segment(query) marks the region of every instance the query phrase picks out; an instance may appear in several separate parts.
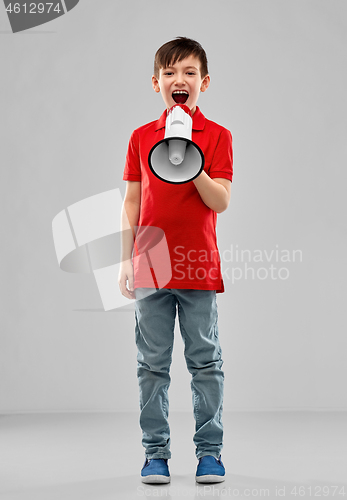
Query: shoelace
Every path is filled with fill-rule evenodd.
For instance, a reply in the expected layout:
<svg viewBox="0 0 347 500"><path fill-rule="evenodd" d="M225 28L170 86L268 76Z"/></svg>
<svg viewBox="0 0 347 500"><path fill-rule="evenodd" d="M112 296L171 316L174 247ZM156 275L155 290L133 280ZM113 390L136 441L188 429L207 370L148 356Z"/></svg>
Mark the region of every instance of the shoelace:
<svg viewBox="0 0 347 500"><path fill-rule="evenodd" d="M146 459L146 461L143 468L146 468L150 463L152 459ZM167 465L167 460L169 459L161 459L164 460Z"/></svg>
<svg viewBox="0 0 347 500"><path fill-rule="evenodd" d="M216 461L219 465L222 465L221 459L221 455L219 458L220 459L217 459L214 457ZM201 457L199 460L199 465L201 462L201 460L205 457Z"/></svg>

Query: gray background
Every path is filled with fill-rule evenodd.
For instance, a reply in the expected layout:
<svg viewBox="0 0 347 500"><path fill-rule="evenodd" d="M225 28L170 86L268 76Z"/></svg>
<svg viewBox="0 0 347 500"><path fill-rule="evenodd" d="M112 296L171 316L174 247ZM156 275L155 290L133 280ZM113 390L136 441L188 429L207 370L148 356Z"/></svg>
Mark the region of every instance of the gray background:
<svg viewBox="0 0 347 500"><path fill-rule="evenodd" d="M346 299L346 90L347 3L343 1L184 1L82 1L67 15L27 32L12 35L4 8L0 6L1 95L1 265L0 412L139 410L133 312L124 308L104 313L93 275L69 274L58 269L50 224L57 213L77 201L117 187L124 193L123 168L128 141L133 128L158 118L165 108L161 96L152 90L151 81L154 53L162 44L179 35L197 39L207 51L211 81L210 89L197 102L206 116L232 131L234 142L234 178L229 209L218 216L217 233L220 254L232 247L247 250L302 250L302 262L272 264L289 269L289 279L241 279L232 283L230 269L241 264L222 261L226 292L218 295L220 334L224 361L226 410L347 409L347 395L344 382L347 376L345 303ZM182 342L177 324L169 408L191 411L190 376L185 366ZM250 267L267 267L271 264L251 262Z"/></svg>

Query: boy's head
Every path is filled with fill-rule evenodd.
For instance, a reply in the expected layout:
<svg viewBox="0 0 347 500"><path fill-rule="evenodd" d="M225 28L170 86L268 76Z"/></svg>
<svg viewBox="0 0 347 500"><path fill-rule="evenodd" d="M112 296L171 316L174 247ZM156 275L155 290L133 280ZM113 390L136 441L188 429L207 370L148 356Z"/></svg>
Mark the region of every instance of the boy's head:
<svg viewBox="0 0 347 500"><path fill-rule="evenodd" d="M206 53L199 43L193 40L183 37L177 37L176 39L166 43L158 49L155 56L154 65L154 74L152 77L152 84L155 91L160 92L167 107L169 109L176 103L186 104L191 110L192 114L194 114L200 91L203 92L208 88L210 81L210 77L208 73L207 60Z"/></svg>

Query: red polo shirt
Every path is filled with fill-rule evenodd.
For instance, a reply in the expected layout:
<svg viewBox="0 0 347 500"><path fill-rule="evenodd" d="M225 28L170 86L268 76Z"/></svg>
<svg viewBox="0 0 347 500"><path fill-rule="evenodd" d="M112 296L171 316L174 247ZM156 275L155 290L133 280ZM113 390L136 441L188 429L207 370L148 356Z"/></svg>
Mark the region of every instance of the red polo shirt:
<svg viewBox="0 0 347 500"><path fill-rule="evenodd" d="M148 164L148 156L151 148L165 136L166 109L159 119L134 130L129 141L123 180L141 181L141 206L133 257L134 273L134 287L214 290L218 293L224 292L224 287L217 244L216 231L217 213L205 205L193 181L182 184L171 184L158 179L151 171ZM205 118L197 106L192 119L192 141L198 145L204 154L205 160L204 171L212 178L225 178L232 181L233 165L232 137L229 130Z"/></svg>

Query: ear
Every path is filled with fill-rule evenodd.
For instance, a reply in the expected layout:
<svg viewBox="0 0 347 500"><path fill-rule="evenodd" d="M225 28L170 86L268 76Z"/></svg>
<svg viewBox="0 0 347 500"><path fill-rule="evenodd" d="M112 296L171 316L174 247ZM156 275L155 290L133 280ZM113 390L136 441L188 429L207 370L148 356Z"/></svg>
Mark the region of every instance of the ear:
<svg viewBox="0 0 347 500"><path fill-rule="evenodd" d="M152 78L152 86L155 91L155 92L159 93L160 92L160 88L158 79L153 75Z"/></svg>
<svg viewBox="0 0 347 500"><path fill-rule="evenodd" d="M210 76L208 75L206 75L202 81L201 83L200 90L202 92L206 91L209 86L210 82Z"/></svg>

